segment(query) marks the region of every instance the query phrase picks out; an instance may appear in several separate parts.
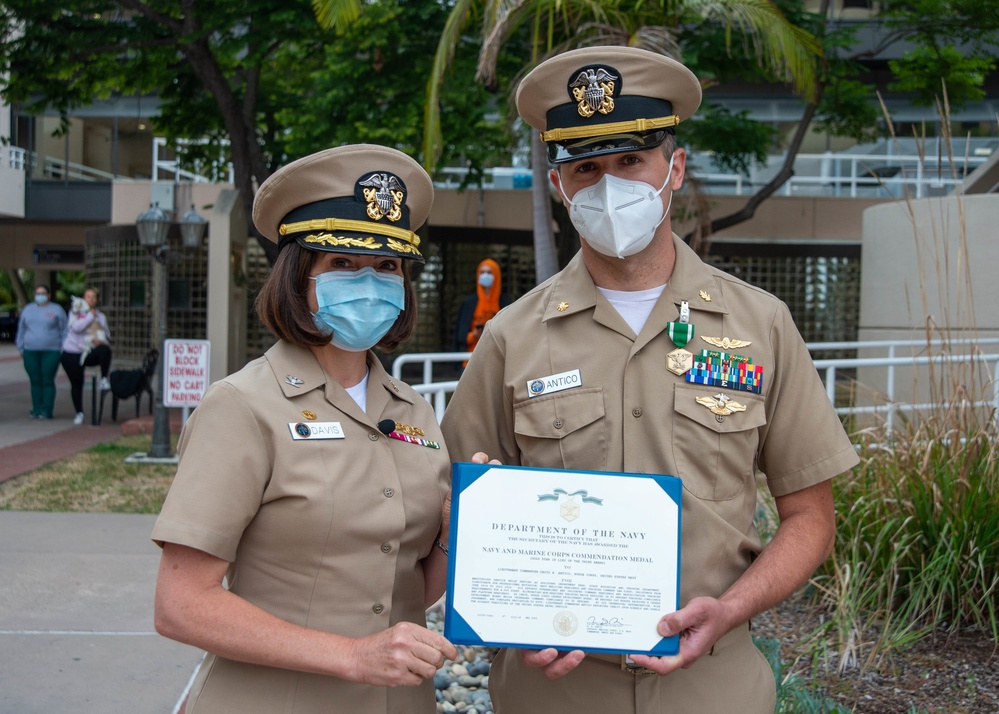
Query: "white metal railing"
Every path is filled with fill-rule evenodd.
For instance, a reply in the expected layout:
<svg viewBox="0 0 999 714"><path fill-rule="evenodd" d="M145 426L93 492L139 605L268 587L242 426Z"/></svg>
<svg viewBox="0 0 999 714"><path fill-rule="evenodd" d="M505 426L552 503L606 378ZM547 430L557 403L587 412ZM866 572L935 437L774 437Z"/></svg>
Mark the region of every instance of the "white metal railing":
<svg viewBox="0 0 999 714"><path fill-rule="evenodd" d="M992 407L994 418L999 418L999 354L985 354L979 351L982 346L999 345L999 338L972 338L950 339L939 338L931 340L883 340L848 342L818 342L805 344L812 353L836 350L887 349L887 356L881 357L814 359L813 363L818 371L824 372L824 383L829 400L835 404L837 371L841 369L853 369L863 367L886 367L884 403L876 405L853 405L837 408L837 413L841 415L869 413L885 414L886 430L893 431L896 414L903 411L909 412L930 409L937 405L930 403L898 403L895 398L896 367L909 367L932 364L977 363L984 364L996 362L992 381L993 395L991 400L983 399L966 404L975 407ZM918 350L939 349L970 348L966 354L926 354L897 356L898 349L914 349Z"/></svg>
<svg viewBox="0 0 999 714"><path fill-rule="evenodd" d="M169 174L174 181L188 181L196 183L210 183L212 179L203 175L199 165L195 165L192 170L182 168L179 161L165 157L168 148L167 139L163 137L154 137L152 151L152 181L160 180L160 173ZM234 183L234 171L231 162L226 162L220 151L219 164L226 167L228 183ZM205 145L209 143L205 140L180 140L176 142L179 146L195 145Z"/></svg>
<svg viewBox="0 0 999 714"><path fill-rule="evenodd" d="M21 170L27 170L30 162L30 167L39 167L43 178L61 180L70 180L84 182L110 181L114 180L129 181L129 178L114 174L82 164L68 161L59 158L22 150L21 165Z"/></svg>
<svg viewBox="0 0 999 714"><path fill-rule="evenodd" d="M7 147L8 157L8 166L13 169L23 171L25 167L25 157L26 153L24 149L19 147L11 146Z"/></svg>
<svg viewBox="0 0 999 714"><path fill-rule="evenodd" d="M989 345L999 345L999 338L915 340L888 340L841 342L815 342L806 344L811 353L838 350L887 349L888 355L883 357L812 359L817 371L824 374L824 386L831 403L836 403L836 381L838 371L863 367L887 367L883 404L836 407L837 413L841 415L878 413L884 414L888 431L893 430L896 414L903 411L926 410L938 405L930 403L900 403L895 401L896 367L910 367L930 364L967 363L984 365L994 363L991 398L968 402L966 406L993 409L993 418L999 418L999 353L983 354L978 348ZM457 380L434 382L434 365L461 363L468 359L471 353L416 353L400 355L392 364L392 374L395 379L403 381L403 369L406 365L419 364L422 381L413 383L413 388L432 404L438 421L442 419L448 395L457 387ZM907 348L926 349L968 347L970 352L963 354L909 355L898 356L897 350Z"/></svg>
<svg viewBox="0 0 999 714"><path fill-rule="evenodd" d="M802 195L840 197L923 198L932 191L959 186L968 174L990 159L989 155L971 154L964 156L876 153L859 154L826 152L819 154L800 154L795 157L793 174L781 187L777 195L786 196ZM739 173L713 171L710 162L699 171L696 156L689 160L689 172L706 192L730 195L749 195L769 180L765 172L751 179ZM514 188L529 189L531 184L530 168L497 167L483 169L483 189ZM438 171L437 188L458 188L470 171L462 167L448 167ZM770 158L772 170L784 158L774 154Z"/></svg>
<svg viewBox="0 0 999 714"><path fill-rule="evenodd" d="M395 379L403 382L403 368L409 364L419 364L421 368L421 375L422 381L412 384L415 390L423 395L432 404L438 423L443 417L447 396L454 391L457 385L457 380L435 382L433 372L435 364L461 364L469 358L471 352L440 352L438 353L416 353L399 355L392 363L392 374Z"/></svg>

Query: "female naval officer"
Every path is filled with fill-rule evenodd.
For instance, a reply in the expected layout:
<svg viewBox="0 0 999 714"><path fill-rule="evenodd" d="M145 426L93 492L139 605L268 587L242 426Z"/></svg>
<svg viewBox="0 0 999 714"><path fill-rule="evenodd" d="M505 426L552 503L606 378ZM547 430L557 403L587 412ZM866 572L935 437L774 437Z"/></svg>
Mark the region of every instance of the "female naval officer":
<svg viewBox="0 0 999 714"><path fill-rule="evenodd" d="M254 200L253 221L263 235L279 244L279 255L255 303L260 318L279 340L265 355L213 384L183 429L177 475L151 535L163 549L156 590L155 621L159 633L207 651L187 702L187 712L332 712L409 714L436 711L432 675L456 650L446 639L426 628L425 611L444 592L449 514L449 459L432 409L421 395L387 375L370 348L393 349L414 331L416 303L408 265L423 260L416 231L426 220L434 196L431 180L416 162L395 149L355 144L326 150L288 164L263 183Z"/></svg>

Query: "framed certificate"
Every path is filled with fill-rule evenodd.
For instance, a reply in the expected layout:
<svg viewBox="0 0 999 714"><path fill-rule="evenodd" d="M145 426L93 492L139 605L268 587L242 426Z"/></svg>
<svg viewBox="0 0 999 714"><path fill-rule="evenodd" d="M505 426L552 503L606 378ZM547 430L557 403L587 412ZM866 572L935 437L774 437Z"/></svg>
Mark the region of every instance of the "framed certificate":
<svg viewBox="0 0 999 714"><path fill-rule="evenodd" d="M681 481L673 476L455 463L452 470L452 506L444 637L457 644L543 649L549 647L607 653L669 655L678 652L679 637L662 638L655 629L662 616L678 609L680 581Z"/></svg>

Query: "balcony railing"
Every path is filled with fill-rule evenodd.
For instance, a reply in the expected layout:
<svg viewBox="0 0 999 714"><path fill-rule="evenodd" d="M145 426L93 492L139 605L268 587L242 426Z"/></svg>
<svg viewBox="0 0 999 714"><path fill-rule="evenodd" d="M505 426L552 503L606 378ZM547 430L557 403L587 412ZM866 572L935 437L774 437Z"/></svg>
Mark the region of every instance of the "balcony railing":
<svg viewBox="0 0 999 714"><path fill-rule="evenodd" d="M166 137L155 137L153 144L152 181L165 180L160 174L166 174L167 180L186 181L197 183L209 183L213 180L206 175L211 167L206 167L196 164L189 168L182 168L180 162L174 158L169 157L169 148ZM225 161L221 154L218 158L217 165L225 167L223 171L227 176L227 183L234 183L234 172L231 164ZM176 143L183 146L198 145L207 145L208 141L190 140L183 140Z"/></svg>
<svg viewBox="0 0 999 714"><path fill-rule="evenodd" d="M6 151L6 164L9 168L23 171L25 167L25 150L19 147L9 146Z"/></svg>
<svg viewBox="0 0 999 714"><path fill-rule="evenodd" d="M891 152L799 154L794 161L794 173L778 192L779 196L799 196L869 198L920 198L948 194L977 168L989 160L993 148L987 147L959 157L940 152L933 156L929 152L900 154ZM715 166L710 155L693 153L688 157L687 172L706 193L721 195L750 195L769 182L784 162L783 155L772 155L766 166L756 168L748 175L720 170ZM531 172L529 168L498 167L484 170L483 189L529 189L531 185ZM435 185L439 188L456 188L462 185L469 172L463 168L445 168L440 171Z"/></svg>
<svg viewBox="0 0 999 714"><path fill-rule="evenodd" d="M988 161L996 143L994 138L959 157L940 151L921 150L917 153L894 153L891 148L879 147L872 153L833 152L797 155L794 164L794 174L780 189L777 195L792 196L871 198L918 198L948 194L977 168ZM772 155L765 167L755 167L750 175L720 170L714 165L711 155L692 153L688 159L688 173L708 194L727 195L751 195L772 178L784 161L784 156ZM10 167L22 170L39 166L45 179L88 181L132 180L126 177L53 157L37 155L16 147L7 147L6 158ZM169 156L166 138L158 137L153 141L152 180L211 182L218 165L229 183L234 182L233 169L221 157L210 165L181 166L177 160ZM484 169L481 189L530 189L533 179L528 167L496 167ZM466 168L452 167L439 170L435 185L439 188L459 188L470 174Z"/></svg>

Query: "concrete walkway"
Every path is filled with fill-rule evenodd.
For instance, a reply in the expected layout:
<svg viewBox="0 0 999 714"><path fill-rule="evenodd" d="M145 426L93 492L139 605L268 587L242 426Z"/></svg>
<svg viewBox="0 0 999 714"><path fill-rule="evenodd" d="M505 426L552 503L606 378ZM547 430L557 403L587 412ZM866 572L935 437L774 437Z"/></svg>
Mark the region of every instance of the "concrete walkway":
<svg viewBox="0 0 999 714"><path fill-rule="evenodd" d="M109 514L49 513L0 511L0 714L56 714L84 712L119 714L168 714L176 712L203 653L155 634L152 623L153 595L160 550L148 539L155 516ZM90 391L83 392L88 423L75 427L67 379L60 368L54 420L30 420L30 392L19 354L11 343L0 343L0 482L128 432L149 431L151 417L116 424L110 421L110 397L101 426L90 426ZM119 417L134 415L133 401L120 405ZM179 428L179 415L170 420L174 431Z"/></svg>

